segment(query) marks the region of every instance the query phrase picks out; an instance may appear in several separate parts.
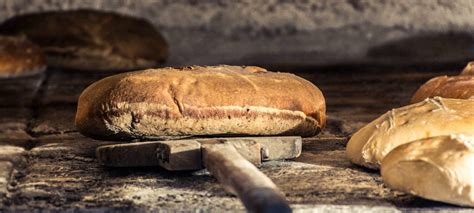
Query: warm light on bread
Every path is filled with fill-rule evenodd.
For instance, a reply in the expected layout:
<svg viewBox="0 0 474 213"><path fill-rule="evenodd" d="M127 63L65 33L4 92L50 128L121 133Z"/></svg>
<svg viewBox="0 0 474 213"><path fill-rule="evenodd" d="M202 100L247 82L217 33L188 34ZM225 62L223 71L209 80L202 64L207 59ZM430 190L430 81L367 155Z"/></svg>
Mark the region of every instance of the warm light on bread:
<svg viewBox="0 0 474 213"><path fill-rule="evenodd" d="M41 72L45 70L46 68L42 52L39 47L22 37L0 36L0 78L7 78L25 76L36 74Z"/></svg>
<svg viewBox="0 0 474 213"><path fill-rule="evenodd" d="M151 139L166 136L219 135L290 135L313 136L319 132L325 123L325 100L320 90L310 82L291 74L285 73L270 72L258 67L246 67L221 65L205 67L197 66L181 68L171 68L153 69L116 75L101 80L88 87L81 95L79 99L76 117L76 126L80 132L93 138L118 139Z"/></svg>
<svg viewBox="0 0 474 213"><path fill-rule="evenodd" d="M450 76L452 77L444 76L436 77L430 80L421 86L416 92L413 96L411 102L414 103L419 102L427 98L430 98L438 96L446 98L465 99L470 99L474 98L474 76L467 75L465 76Z"/></svg>
<svg viewBox="0 0 474 213"><path fill-rule="evenodd" d="M472 62L469 62L463 70L460 75L474 75L474 61L470 61Z"/></svg>
<svg viewBox="0 0 474 213"><path fill-rule="evenodd" d="M474 100L450 99L436 97L432 99L427 99L421 102L403 107L391 110L365 126L354 134L349 141L346 148L346 153L348 157L353 163L364 166L369 168L378 169L383 158L393 149L398 146L412 141L435 136L466 133L474 134Z"/></svg>
<svg viewBox="0 0 474 213"><path fill-rule="evenodd" d="M464 135L449 135L433 137L420 140L399 146L392 151L383 159L381 167L381 173L385 184L391 188L416 195L424 198L439 201L465 206L474 206L474 191L472 190L474 186L474 135Z"/></svg>
<svg viewBox="0 0 474 213"><path fill-rule="evenodd" d="M82 9L81 10L53 11L19 15L6 20L0 26L0 33L8 35L22 35L41 47L46 56L47 64L52 67L81 70L129 70L153 67L166 60L168 53L168 47L165 40L152 24L143 19L111 12Z"/></svg>

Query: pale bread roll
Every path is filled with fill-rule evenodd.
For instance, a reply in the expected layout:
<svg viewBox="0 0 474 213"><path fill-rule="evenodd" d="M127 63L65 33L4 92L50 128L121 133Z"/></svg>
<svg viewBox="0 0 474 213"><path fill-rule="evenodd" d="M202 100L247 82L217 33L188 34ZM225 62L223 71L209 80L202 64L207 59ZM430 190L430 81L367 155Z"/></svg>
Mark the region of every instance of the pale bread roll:
<svg viewBox="0 0 474 213"><path fill-rule="evenodd" d="M22 37L0 36L0 78L8 78L26 76L33 75L42 72L46 69L46 65L43 56L42 52L39 47Z"/></svg>
<svg viewBox="0 0 474 213"><path fill-rule="evenodd" d="M183 68L171 68L153 69L111 76L94 83L85 90L79 98L76 119L76 126L81 133L94 138L126 140L137 139L153 139L172 136L211 135L291 135L312 136L318 133L325 124L325 100L320 90L310 82L291 74L270 72L258 67L246 67L221 65L207 67L195 66Z"/></svg>
<svg viewBox="0 0 474 213"><path fill-rule="evenodd" d="M431 79L421 86L412 97L411 102L416 103L428 98L436 97L437 96L447 98L466 99L470 99L474 98L474 75L471 76L467 75L465 76L454 76L450 77L446 76L441 76Z"/></svg>
<svg viewBox="0 0 474 213"><path fill-rule="evenodd" d="M469 62L463 70L460 75L474 75L474 61L470 61L472 62Z"/></svg>
<svg viewBox="0 0 474 213"><path fill-rule="evenodd" d="M399 146L390 152L384 159L381 166L381 174L386 185L391 188L416 195L424 198L458 205L474 207L474 135L452 135L450 136L439 136L420 140Z"/></svg>
<svg viewBox="0 0 474 213"><path fill-rule="evenodd" d="M383 159L391 150L400 145L416 140L429 137L452 134L465 133L469 133L474 134L474 100L470 99L466 100L460 99L449 99L436 97L431 99L427 99L421 102L403 107L391 110L365 126L354 134L349 141L346 148L346 153L348 157L353 163L374 169L378 169L380 164Z"/></svg>

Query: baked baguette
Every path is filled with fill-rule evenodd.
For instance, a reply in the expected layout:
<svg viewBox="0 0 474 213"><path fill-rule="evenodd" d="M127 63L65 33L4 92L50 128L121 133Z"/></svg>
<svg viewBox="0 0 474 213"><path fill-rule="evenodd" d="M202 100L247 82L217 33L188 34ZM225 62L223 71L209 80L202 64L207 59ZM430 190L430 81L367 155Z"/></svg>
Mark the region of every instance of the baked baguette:
<svg viewBox="0 0 474 213"><path fill-rule="evenodd" d="M466 100L462 99L449 99L436 97L431 99L426 99L421 102L396 109L391 110L365 126L354 134L350 139L346 148L346 153L348 157L353 163L374 169L378 169L380 164L383 159L391 150L400 145L419 139L443 135L466 133L474 134L474 100L470 99Z"/></svg>
<svg viewBox="0 0 474 213"><path fill-rule="evenodd" d="M411 102L414 103L419 102L427 98L431 98L437 96L447 98L466 99L470 99L474 98L474 75L467 75L465 76L454 76L450 77L446 76L442 76L431 79L421 86L412 97Z"/></svg>
<svg viewBox="0 0 474 213"><path fill-rule="evenodd" d="M292 74L284 73L270 72L258 67L245 67L220 65L220 66L150 69L111 76L96 82L84 90L79 99L75 123L78 129L82 134L99 139L131 140L136 139L154 139L171 136L214 135L290 135L313 136L319 132L325 123L325 100L320 90L313 84Z"/></svg>
<svg viewBox="0 0 474 213"><path fill-rule="evenodd" d="M402 145L394 149L383 159L381 167L381 174L386 185L391 188L416 195L424 198L458 205L474 207L474 191L472 190L474 186L474 135L448 135L428 138Z"/></svg>
<svg viewBox="0 0 474 213"><path fill-rule="evenodd" d="M47 68L44 61L43 55L39 47L35 45L26 39L22 37L0 36L0 78L8 78L32 75L42 72Z"/></svg>
<svg viewBox="0 0 474 213"><path fill-rule="evenodd" d="M472 62L469 62L463 70L460 75L474 75L474 61L470 61Z"/></svg>
<svg viewBox="0 0 474 213"><path fill-rule="evenodd" d="M10 35L23 35L41 47L45 52L48 66L80 70L129 70L152 67L166 60L168 47L163 37L150 23L145 20L109 12L103 12L83 9L70 11L55 11L31 14L20 15L7 20L0 25L0 33Z"/></svg>

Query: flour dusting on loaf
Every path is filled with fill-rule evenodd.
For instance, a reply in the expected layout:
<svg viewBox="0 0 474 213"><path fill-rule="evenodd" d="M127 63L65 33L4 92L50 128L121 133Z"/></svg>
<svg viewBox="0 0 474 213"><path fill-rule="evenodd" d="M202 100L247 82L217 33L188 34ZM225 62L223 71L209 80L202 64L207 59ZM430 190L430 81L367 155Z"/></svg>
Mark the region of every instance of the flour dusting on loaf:
<svg viewBox="0 0 474 213"><path fill-rule="evenodd" d="M428 199L466 206L474 207L474 135L454 134L456 135L446 135L423 139L399 146L389 153L382 162L381 169L381 174L386 185L391 188L419 196Z"/></svg>
<svg viewBox="0 0 474 213"><path fill-rule="evenodd" d="M419 139L443 135L469 133L474 135L474 100L452 99L434 97L418 103L391 110L365 126L354 134L349 141L346 148L346 152L347 156L353 163L364 166L369 168L378 169L382 160L391 150L400 145Z"/></svg>

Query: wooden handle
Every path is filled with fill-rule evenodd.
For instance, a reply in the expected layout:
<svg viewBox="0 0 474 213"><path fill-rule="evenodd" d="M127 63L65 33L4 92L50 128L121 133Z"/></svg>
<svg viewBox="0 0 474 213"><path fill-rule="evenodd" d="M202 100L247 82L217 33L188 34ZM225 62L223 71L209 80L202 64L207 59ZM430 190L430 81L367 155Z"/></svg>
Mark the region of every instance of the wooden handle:
<svg viewBox="0 0 474 213"><path fill-rule="evenodd" d="M239 154L237 150L232 145L226 144L206 144L202 146L203 150L203 160L205 166L213 176L215 176L225 189L229 192L238 196L248 211L253 212L292 212L283 194L272 181L252 164Z"/></svg>

